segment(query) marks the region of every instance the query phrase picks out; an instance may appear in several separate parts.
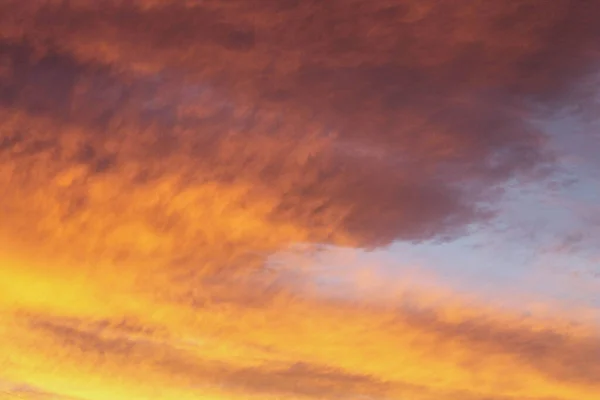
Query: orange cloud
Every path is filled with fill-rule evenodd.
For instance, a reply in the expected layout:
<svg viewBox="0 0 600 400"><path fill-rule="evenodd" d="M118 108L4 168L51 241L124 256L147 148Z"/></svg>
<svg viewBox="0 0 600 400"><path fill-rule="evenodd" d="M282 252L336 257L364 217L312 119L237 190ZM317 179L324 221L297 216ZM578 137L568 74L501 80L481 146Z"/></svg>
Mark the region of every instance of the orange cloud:
<svg viewBox="0 0 600 400"><path fill-rule="evenodd" d="M198 398L211 393L216 398L244 398L269 395L287 398L334 398L338 396L373 396L388 399L410 394L415 399L454 398L526 398L593 399L598 390L597 356L600 349L597 327L571 324L565 315L550 320L533 317L525 318L452 300L444 306L426 299L435 293L424 293L424 299L403 296L386 304L320 298L308 290L300 296L262 275L208 280L198 287L196 280L156 281L151 293L143 280L146 270L133 264L120 264L121 269L140 275L141 284L120 281L118 272L103 279L62 277L53 272L44 277L40 271L29 281L21 265L34 266L36 262L23 256L11 266L4 257L2 282L17 290L2 290L3 328L1 338L5 378L38 386L44 391L91 399L136 397L167 398L177 395ZM42 264L50 271L63 271L46 262ZM169 291L187 295L167 297Z"/></svg>
<svg viewBox="0 0 600 400"><path fill-rule="evenodd" d="M460 294L450 294L456 306L427 303L437 293L421 292L416 300L402 293L384 302L324 298L267 265L268 257L295 244L330 244L361 248L381 247L397 240L449 239L493 216L495 188L510 178L546 172L553 159L545 147L545 136L529 122L540 110L587 98L581 87L596 60L598 7L577 7L570 1L522 1L509 4L388 1L271 2L245 1L124 1L49 1L3 2L0 11L0 376L12 385L4 397L89 399L267 399L356 398L436 400L595 399L600 387L600 338L594 325L571 326L564 314L555 319L523 318L459 300ZM287 271L305 271L300 263L286 266Z"/></svg>

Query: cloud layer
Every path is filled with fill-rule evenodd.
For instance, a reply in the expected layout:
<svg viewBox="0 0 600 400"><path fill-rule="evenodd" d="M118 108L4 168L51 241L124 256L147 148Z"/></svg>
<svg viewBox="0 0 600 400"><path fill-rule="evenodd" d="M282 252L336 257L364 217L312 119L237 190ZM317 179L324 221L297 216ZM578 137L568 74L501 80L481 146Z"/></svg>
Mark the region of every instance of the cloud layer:
<svg viewBox="0 0 600 400"><path fill-rule="evenodd" d="M0 334L0 365L7 364L6 380L38 388L25 395L40 399L44 392L91 400L130 398L300 398L531 399L592 399L599 380L600 339L589 326L575 332L563 321L523 320L466 303L454 310L435 307L425 310L394 301L386 305L321 298L311 291L299 295L281 272L266 267L268 257L298 243L372 249L400 241L449 240L485 224L493 215L502 184L515 179L544 179L555 168L546 133L531 121L568 106L588 105L596 87L593 80L598 54L600 7L568 0L499 2L377 1L142 1L28 1L0 3L0 220L0 307L4 324Z"/></svg>

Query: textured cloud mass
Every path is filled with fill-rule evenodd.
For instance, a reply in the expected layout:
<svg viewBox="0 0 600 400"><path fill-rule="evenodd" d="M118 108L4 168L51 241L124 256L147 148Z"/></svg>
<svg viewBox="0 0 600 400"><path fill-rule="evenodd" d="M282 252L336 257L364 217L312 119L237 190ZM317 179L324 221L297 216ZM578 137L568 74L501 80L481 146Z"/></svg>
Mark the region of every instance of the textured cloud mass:
<svg viewBox="0 0 600 400"><path fill-rule="evenodd" d="M600 8L591 2L561 0L479 1L327 0L3 1L0 7L0 377L10 384L0 398L63 399L320 399L579 400L594 399L600 388L600 337L591 325L570 326L564 313L552 319L518 317L456 299L458 306L430 305L428 293L383 304L365 299L347 301L322 297L297 277L267 266L268 257L296 245L335 245L369 250L399 241L451 240L491 220L503 184L516 179L546 179L555 171L547 134L532 122L565 108L588 107L596 93ZM286 266L286 271L303 270L301 263Z"/></svg>

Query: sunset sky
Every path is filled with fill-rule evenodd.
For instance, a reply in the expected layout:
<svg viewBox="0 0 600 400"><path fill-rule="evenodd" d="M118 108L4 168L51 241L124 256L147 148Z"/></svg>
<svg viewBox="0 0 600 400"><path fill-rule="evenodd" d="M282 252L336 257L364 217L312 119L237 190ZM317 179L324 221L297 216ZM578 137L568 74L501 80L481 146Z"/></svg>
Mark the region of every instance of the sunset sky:
<svg viewBox="0 0 600 400"><path fill-rule="evenodd" d="M600 117L600 1L589 0L0 0L0 400L600 400Z"/></svg>

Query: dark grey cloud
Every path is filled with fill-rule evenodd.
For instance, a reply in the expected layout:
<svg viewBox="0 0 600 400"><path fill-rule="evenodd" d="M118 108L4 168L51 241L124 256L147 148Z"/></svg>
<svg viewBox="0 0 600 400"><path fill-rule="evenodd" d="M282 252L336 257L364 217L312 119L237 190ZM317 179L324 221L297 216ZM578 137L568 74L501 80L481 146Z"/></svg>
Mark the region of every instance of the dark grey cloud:
<svg viewBox="0 0 600 400"><path fill-rule="evenodd" d="M232 161L222 159L221 144L228 131L240 132L233 141L243 150L235 167L218 179L232 179L241 168L243 179L272 188L282 200L271 216L277 220L296 218L310 227L335 224L326 214L346 214L337 220L335 230L348 234L363 246L383 245L395 240L418 240L457 235L467 226L490 216L481 206L489 200L486 189L520 173L533 170L551 160L544 146L545 136L528 121L542 109L585 100L590 91L580 85L597 63L594 44L599 32L591 20L599 12L592 6L579 7L568 1L547 2L526 0L505 5L455 4L396 1L375 4L363 1L302 2L276 6L254 1L183 3L168 2L146 8L133 2L111 2L100 7L88 1L11 4L15 11L3 17L3 64L13 66L2 92L3 106L33 113L46 113L61 124L79 123L93 128L89 136L109 135L116 123L146 129L146 139L136 139L133 132L128 140L150 145L137 153L149 163L187 152L190 159L204 158L204 171ZM310 133L329 140L302 165L289 165L281 154L267 154L266 148L252 148L251 141L296 141ZM105 171L127 154L103 154L94 160L97 172ZM82 154L99 153L96 139L86 138ZM185 115L181 108L199 101L196 110ZM258 167L244 168L258 158L264 159ZM290 185L290 173L305 176ZM214 101L198 100L201 92ZM187 161L189 168L197 168L195 161ZM328 241L327 237L314 237L314 241Z"/></svg>

